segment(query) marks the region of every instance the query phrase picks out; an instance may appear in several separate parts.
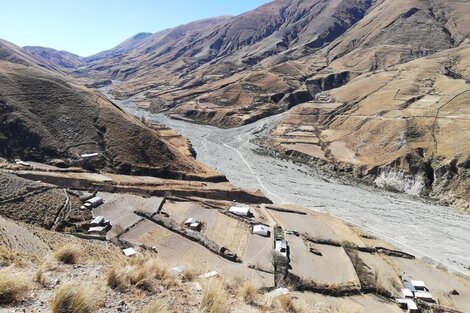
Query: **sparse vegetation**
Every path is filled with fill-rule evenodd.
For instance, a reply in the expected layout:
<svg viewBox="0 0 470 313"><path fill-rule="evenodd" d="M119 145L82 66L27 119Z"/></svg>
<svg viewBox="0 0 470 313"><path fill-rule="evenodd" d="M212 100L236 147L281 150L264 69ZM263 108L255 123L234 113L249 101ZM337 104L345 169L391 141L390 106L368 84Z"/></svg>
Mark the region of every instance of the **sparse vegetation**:
<svg viewBox="0 0 470 313"><path fill-rule="evenodd" d="M205 284L204 289L202 300L199 308L201 312L210 313L227 313L230 311L229 306L229 296L225 289L224 282L220 279L216 278L212 278Z"/></svg>
<svg viewBox="0 0 470 313"><path fill-rule="evenodd" d="M71 245L65 245L56 251L54 255L57 260L65 264L74 264L78 263L82 254L79 248L75 246Z"/></svg>
<svg viewBox="0 0 470 313"><path fill-rule="evenodd" d="M276 300L277 303L283 311L283 312L292 313L303 313L304 311L302 307L297 303L291 297L287 295L281 295L283 296L279 296Z"/></svg>
<svg viewBox="0 0 470 313"><path fill-rule="evenodd" d="M84 285L76 282L69 282L59 286L54 295L51 305L51 313L91 313L96 312L99 307L104 303L104 295L101 290L88 285Z"/></svg>
<svg viewBox="0 0 470 313"><path fill-rule="evenodd" d="M183 282L189 282L194 280L200 273L201 272L197 270L192 266L186 266L182 272L181 275Z"/></svg>
<svg viewBox="0 0 470 313"><path fill-rule="evenodd" d="M52 263L50 259L45 259L38 267L35 274L35 281L40 284L44 286L47 284L47 279L46 272L49 271L52 267Z"/></svg>
<svg viewBox="0 0 470 313"><path fill-rule="evenodd" d="M15 273L8 269L4 269L0 271L0 304L8 304L21 301L27 298L28 293L31 288L31 283L28 278L26 274L22 273Z"/></svg>
<svg viewBox="0 0 470 313"><path fill-rule="evenodd" d="M169 313L173 311L170 309L170 305L168 301L161 298L155 298L155 299L151 301L148 305L141 310L140 313Z"/></svg>
<svg viewBox="0 0 470 313"><path fill-rule="evenodd" d="M125 290L130 284L129 279L125 265L115 265L108 271L107 278L107 284L110 288L120 290Z"/></svg>
<svg viewBox="0 0 470 313"><path fill-rule="evenodd" d="M240 286L239 291L240 296L242 297L245 303L249 304L253 304L257 298L259 294L252 281L247 280Z"/></svg>
<svg viewBox="0 0 470 313"><path fill-rule="evenodd" d="M20 267L26 266L29 262L33 261L37 261L35 256L27 255L23 253L10 248L1 246L0 249L0 266L4 267L8 266L13 265Z"/></svg>
<svg viewBox="0 0 470 313"><path fill-rule="evenodd" d="M108 271L107 278L107 284L110 288L120 290L125 290L131 285L143 290L150 292L156 292L157 281L167 286L173 285L177 284L175 278L170 275L166 266L154 258L147 256L142 256L131 259L128 263L115 265Z"/></svg>
<svg viewBox="0 0 470 313"><path fill-rule="evenodd" d="M357 249L358 245L353 242L346 240L345 240L341 242L341 246L346 249Z"/></svg>

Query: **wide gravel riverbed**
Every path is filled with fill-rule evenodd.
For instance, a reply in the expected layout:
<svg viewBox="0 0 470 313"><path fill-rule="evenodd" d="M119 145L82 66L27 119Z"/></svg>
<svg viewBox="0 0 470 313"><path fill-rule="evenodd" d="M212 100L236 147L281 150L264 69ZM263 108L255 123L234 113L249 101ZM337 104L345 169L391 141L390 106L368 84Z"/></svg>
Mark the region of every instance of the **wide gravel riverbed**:
<svg viewBox="0 0 470 313"><path fill-rule="evenodd" d="M221 129L209 126L199 125L171 119L161 114L153 114L137 108L131 100L113 101L132 114L156 121L171 127L190 139L197 154L197 159L224 174L235 185L245 188L259 189L275 203L291 203L329 213L365 230L418 257L428 257L444 264L450 269L469 274L470 258L470 215L460 213L453 208L440 206L404 195L387 192L372 187L354 184L331 177L324 173L304 165L295 164L290 161L255 153L257 146L249 141L272 128L282 116L275 116L264 119L253 124L233 129Z"/></svg>

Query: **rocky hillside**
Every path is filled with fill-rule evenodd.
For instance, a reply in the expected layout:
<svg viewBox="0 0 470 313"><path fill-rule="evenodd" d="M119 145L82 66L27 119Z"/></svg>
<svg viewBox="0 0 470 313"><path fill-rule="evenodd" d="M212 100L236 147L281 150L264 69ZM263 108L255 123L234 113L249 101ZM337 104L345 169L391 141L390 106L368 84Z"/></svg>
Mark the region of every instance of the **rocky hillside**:
<svg viewBox="0 0 470 313"><path fill-rule="evenodd" d="M226 127L237 126L296 107L273 132L271 143L275 149L307 160L332 164L332 168L350 172L359 177L365 177L379 186L420 195L429 195L442 201L468 208L468 161L470 150L466 131L469 112L465 100L469 78L466 68L468 64L470 20L466 18L470 9L469 0L446 1L442 0L350 0L346 1L308 0L277 0L239 16L214 18L195 22L151 35L139 35L102 54L86 59L87 64L73 73L92 80L113 79L122 81L112 86L111 92L115 97L127 98L133 96L138 105L153 111L164 112L174 117Z"/></svg>
<svg viewBox="0 0 470 313"><path fill-rule="evenodd" d="M468 67L470 46L466 45L407 63L385 71L378 71L357 76L331 74L325 78L312 81L312 87L321 88L320 82L339 81L339 77L349 77L350 81L345 85L317 94L314 100L295 107L271 133L272 145L278 150L305 161L330 165L332 169L351 173L355 176L372 180L378 186L415 195L428 195L447 204L453 203L468 210L469 196L469 164L470 156L468 95L470 91Z"/></svg>
<svg viewBox="0 0 470 313"><path fill-rule="evenodd" d="M80 166L90 169L105 169L122 173L154 175L164 177L181 178L189 176L201 179L220 179L220 175L200 164L191 156L185 155L176 148L161 140L156 130L142 123L124 112L98 93L74 84L64 77L42 69L20 54L12 53L0 61L0 156L9 159L19 159L55 164L63 167ZM82 154L98 153L94 158L82 158ZM12 51L9 46L1 47L1 51Z"/></svg>

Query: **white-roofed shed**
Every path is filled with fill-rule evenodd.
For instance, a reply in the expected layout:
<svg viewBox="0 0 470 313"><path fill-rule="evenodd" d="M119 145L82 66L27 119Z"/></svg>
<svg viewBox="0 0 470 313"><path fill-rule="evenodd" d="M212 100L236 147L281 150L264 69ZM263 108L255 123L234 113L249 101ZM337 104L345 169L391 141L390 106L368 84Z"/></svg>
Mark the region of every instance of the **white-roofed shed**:
<svg viewBox="0 0 470 313"><path fill-rule="evenodd" d="M229 212L230 212L236 215L245 217L249 216L250 212L250 207L248 206L237 205L235 206L230 207Z"/></svg>
<svg viewBox="0 0 470 313"><path fill-rule="evenodd" d="M258 225L254 225L252 230L253 234L256 234L261 236L268 237L270 236L270 229L269 227L265 225L260 224Z"/></svg>
<svg viewBox="0 0 470 313"><path fill-rule="evenodd" d="M129 257L135 255L137 253L135 249L133 248L126 248L128 249L123 249L122 251L125 255L125 256Z"/></svg>

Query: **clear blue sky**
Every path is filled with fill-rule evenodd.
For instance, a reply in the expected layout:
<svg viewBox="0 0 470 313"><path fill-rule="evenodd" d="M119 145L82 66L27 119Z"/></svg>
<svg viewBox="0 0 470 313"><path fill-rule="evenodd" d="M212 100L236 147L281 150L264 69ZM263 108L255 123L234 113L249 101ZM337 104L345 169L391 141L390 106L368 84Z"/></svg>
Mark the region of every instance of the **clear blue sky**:
<svg viewBox="0 0 470 313"><path fill-rule="evenodd" d="M155 32L199 19L216 16L227 15L238 15L271 1L267 0L12 0L8 1L2 0L0 4L0 37L20 46L32 45L49 47L59 50L65 50L83 56L88 56L110 48L139 32Z"/></svg>

